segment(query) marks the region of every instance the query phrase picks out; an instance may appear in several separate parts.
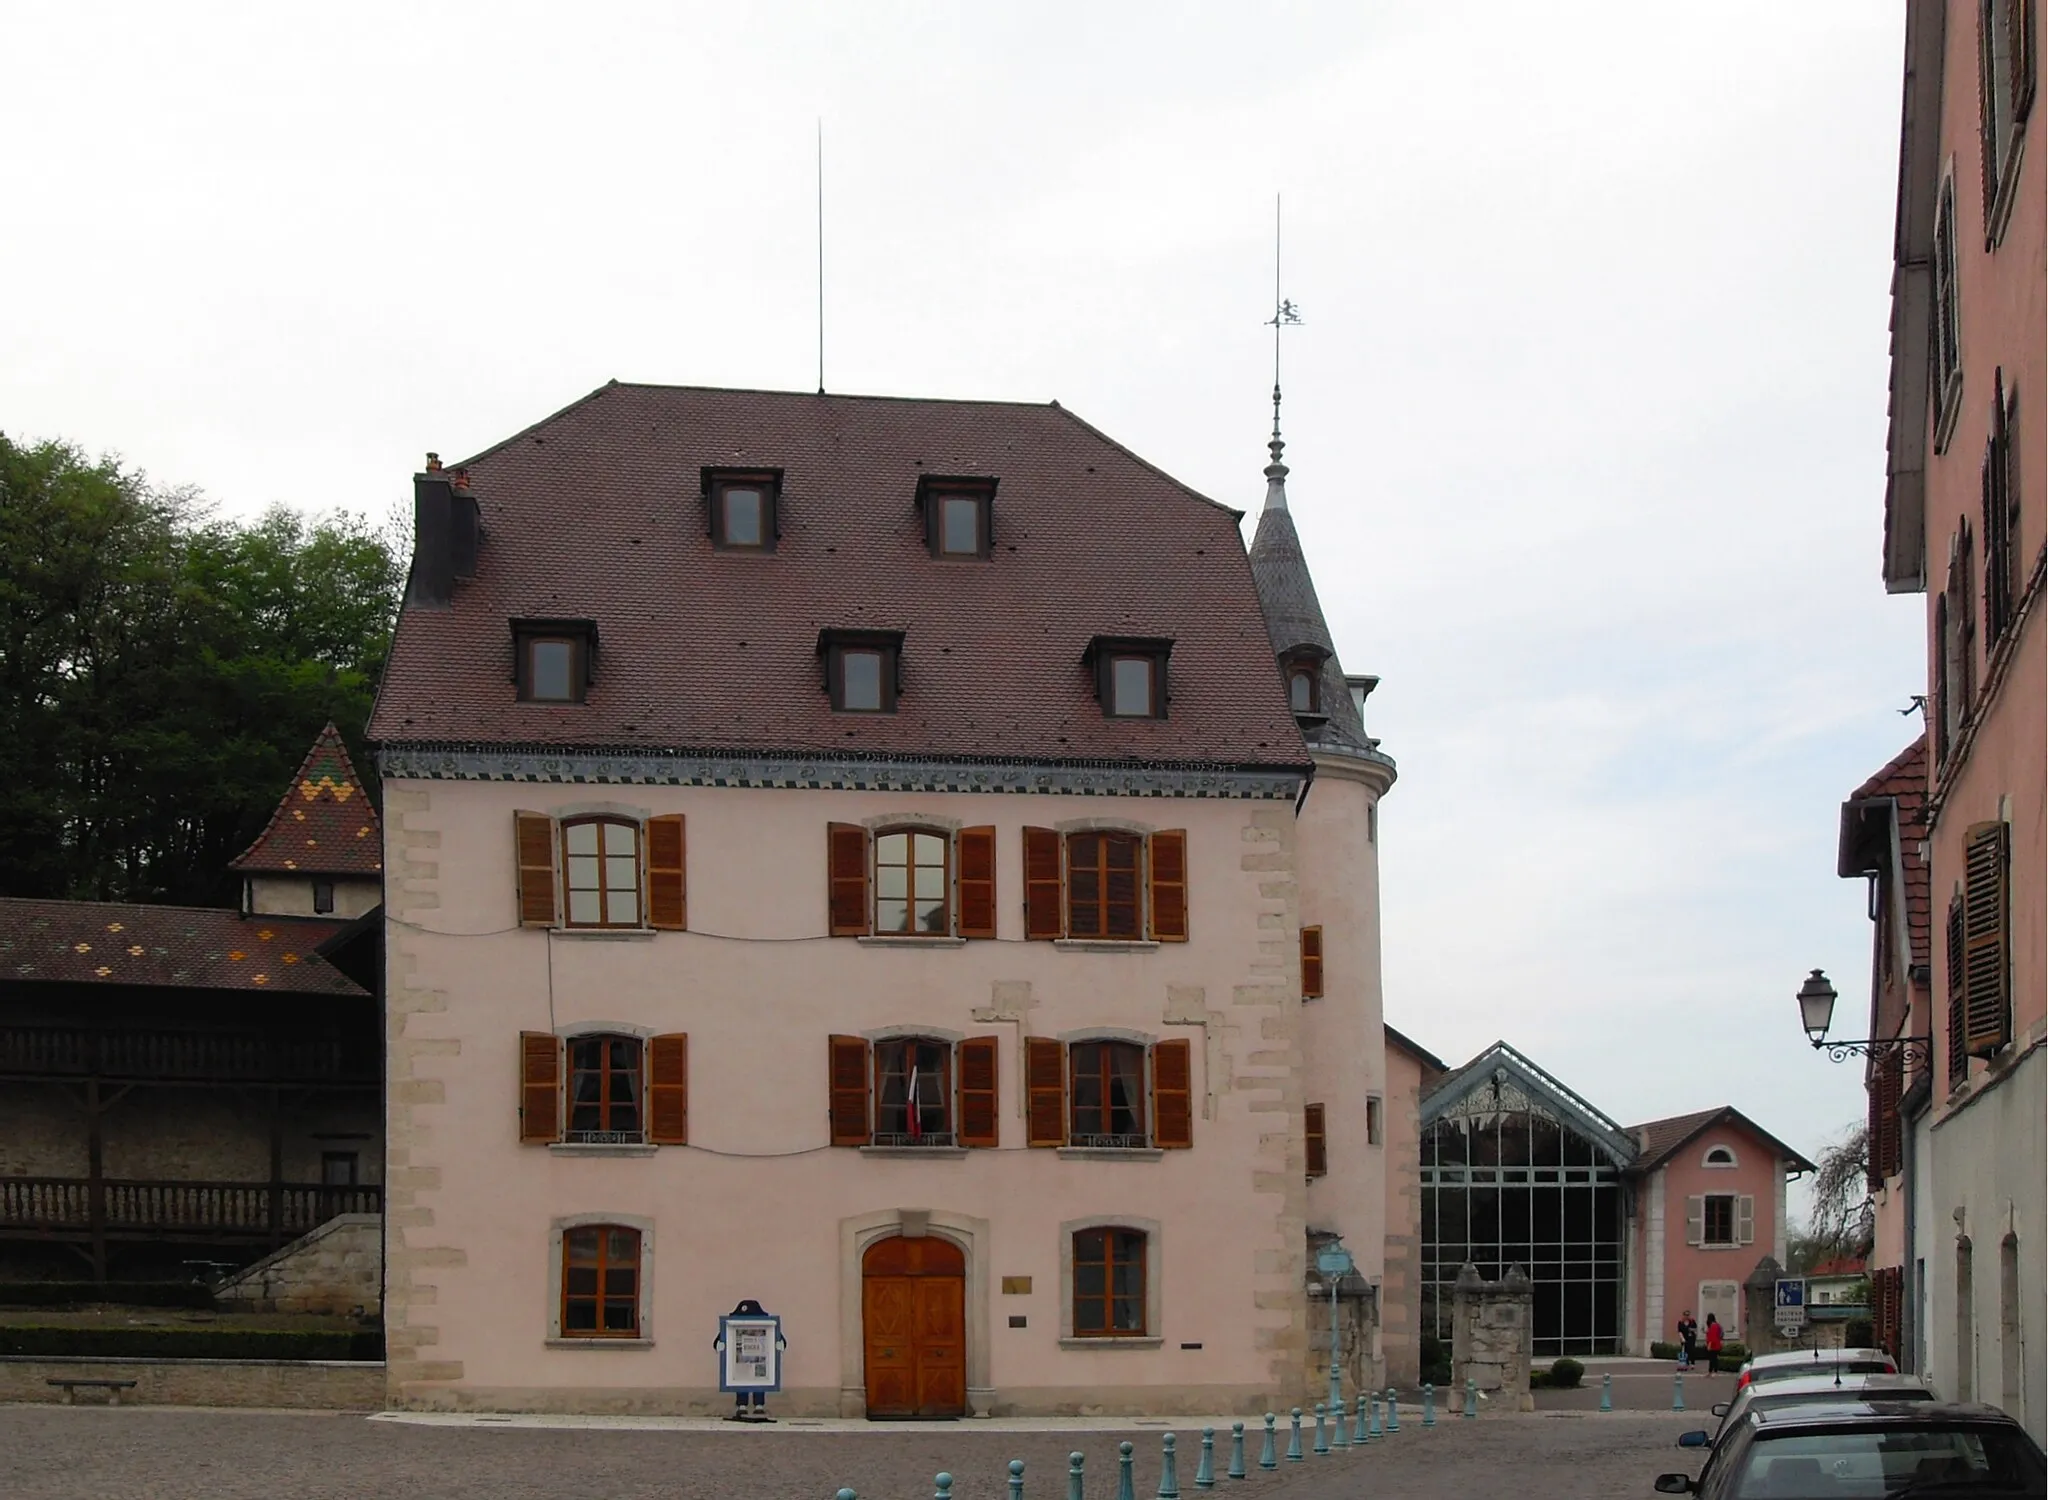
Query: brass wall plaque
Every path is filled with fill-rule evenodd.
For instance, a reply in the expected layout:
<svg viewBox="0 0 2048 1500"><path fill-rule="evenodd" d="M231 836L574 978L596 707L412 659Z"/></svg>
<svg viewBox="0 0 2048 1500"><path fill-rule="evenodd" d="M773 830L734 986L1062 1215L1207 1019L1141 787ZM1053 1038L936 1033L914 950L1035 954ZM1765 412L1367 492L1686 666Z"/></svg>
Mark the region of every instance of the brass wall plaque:
<svg viewBox="0 0 2048 1500"><path fill-rule="evenodd" d="M1001 1292L1005 1295L1029 1295L1032 1290L1032 1278L1028 1276L1003 1276L1001 1280Z"/></svg>

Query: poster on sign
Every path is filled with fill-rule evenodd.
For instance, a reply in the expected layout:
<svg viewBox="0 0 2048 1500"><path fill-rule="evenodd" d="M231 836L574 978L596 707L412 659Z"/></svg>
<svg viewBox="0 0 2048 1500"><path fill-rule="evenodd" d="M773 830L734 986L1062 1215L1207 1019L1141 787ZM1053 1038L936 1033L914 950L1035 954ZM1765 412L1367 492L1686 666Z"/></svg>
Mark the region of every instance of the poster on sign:
<svg viewBox="0 0 2048 1500"><path fill-rule="evenodd" d="M781 1334L779 1316L763 1313L735 1314L721 1316L717 1346L721 1354L721 1391L728 1393L776 1393L781 1387L780 1354L786 1343Z"/></svg>

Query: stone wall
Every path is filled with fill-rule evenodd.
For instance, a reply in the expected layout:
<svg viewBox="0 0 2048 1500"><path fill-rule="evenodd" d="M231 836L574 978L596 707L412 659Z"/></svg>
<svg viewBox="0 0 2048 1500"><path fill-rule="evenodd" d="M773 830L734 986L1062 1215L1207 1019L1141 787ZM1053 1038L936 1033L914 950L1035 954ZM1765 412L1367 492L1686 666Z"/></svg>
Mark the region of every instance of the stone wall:
<svg viewBox="0 0 2048 1500"><path fill-rule="evenodd" d="M1455 1286L1453 1336L1453 1378L1455 1390L1462 1391L1469 1379L1479 1390L1498 1394L1514 1410L1533 1410L1529 1381L1533 1336L1533 1295L1530 1281L1519 1266L1511 1266L1500 1282L1484 1281L1469 1263L1461 1270Z"/></svg>
<svg viewBox="0 0 2048 1500"><path fill-rule="evenodd" d="M380 1214L339 1215L216 1287L215 1301L236 1309L267 1312L379 1315L381 1308L383 1222Z"/></svg>
<svg viewBox="0 0 2048 1500"><path fill-rule="evenodd" d="M52 1378L136 1380L135 1388L119 1393L122 1404L278 1408L363 1411L383 1408L384 1368L380 1362L165 1359L102 1357L52 1358L40 1356L0 1356L0 1403L63 1402L63 1391L47 1383ZM75 1399L81 1404L107 1401L105 1392L80 1390Z"/></svg>
<svg viewBox="0 0 2048 1500"><path fill-rule="evenodd" d="M254 1090L137 1087L103 1111L103 1173L117 1179L265 1182L271 1173L269 1103ZM83 1177L88 1173L88 1119L62 1085L27 1083L0 1089L0 1175ZM286 1103L283 1113L284 1179L302 1183L321 1181L323 1152L345 1151L356 1155L360 1182L374 1183L382 1176L381 1103L368 1089L358 1097L323 1095Z"/></svg>

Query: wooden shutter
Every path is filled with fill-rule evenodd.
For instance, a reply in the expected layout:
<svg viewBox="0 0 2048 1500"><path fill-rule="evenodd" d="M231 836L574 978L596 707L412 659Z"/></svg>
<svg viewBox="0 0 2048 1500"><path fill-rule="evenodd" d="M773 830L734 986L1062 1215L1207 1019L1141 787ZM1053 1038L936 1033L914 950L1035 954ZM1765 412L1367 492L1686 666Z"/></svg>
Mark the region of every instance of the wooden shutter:
<svg viewBox="0 0 2048 1500"><path fill-rule="evenodd" d="M1302 995L1304 999L1322 997L1324 992L1323 949L1323 931L1320 925L1303 926L1300 932L1300 958Z"/></svg>
<svg viewBox="0 0 2048 1500"><path fill-rule="evenodd" d="M830 1142L833 1146L861 1147L870 1144L869 1113L870 1054L867 1042L859 1037L835 1035L829 1038L829 1096Z"/></svg>
<svg viewBox="0 0 2048 1500"><path fill-rule="evenodd" d="M963 938L994 939L997 935L995 830L992 826L960 829L956 839L957 879L957 935Z"/></svg>
<svg viewBox="0 0 2048 1500"><path fill-rule="evenodd" d="M1325 1107L1321 1104L1307 1104L1304 1110L1306 1161L1306 1175L1313 1178L1326 1175L1328 1170L1325 1122Z"/></svg>
<svg viewBox="0 0 2048 1500"><path fill-rule="evenodd" d="M1064 935L1064 912L1061 839L1058 833L1048 829L1025 827L1023 833L1026 927L1026 938L1034 940L1058 939Z"/></svg>
<svg viewBox="0 0 2048 1500"><path fill-rule="evenodd" d="M688 1035L679 1033L654 1036L648 1043L648 1138L653 1144L686 1145L688 1136Z"/></svg>
<svg viewBox="0 0 2048 1500"><path fill-rule="evenodd" d="M1967 1073L1967 1056L1965 1020L1966 964L1965 958L1964 901L1958 896L1951 901L1947 916L1945 939L1946 946L1948 1077L1952 1086L1963 1080Z"/></svg>
<svg viewBox="0 0 2048 1500"><path fill-rule="evenodd" d="M1066 1050L1064 1044L1053 1038L1027 1037L1025 1043L1027 1102L1027 1141L1031 1147L1062 1147L1067 1141L1066 1074Z"/></svg>
<svg viewBox="0 0 2048 1500"><path fill-rule="evenodd" d="M1188 938L1186 834L1183 829L1155 832L1149 840L1148 872L1150 888L1149 910L1151 939L1162 942L1186 942Z"/></svg>
<svg viewBox="0 0 2048 1500"><path fill-rule="evenodd" d="M684 930L687 926L685 817L679 814L651 817L646 826L648 865L648 914L650 927L666 930Z"/></svg>
<svg viewBox="0 0 2048 1500"><path fill-rule="evenodd" d="M560 1140L561 1062L561 1043L554 1034L543 1032L522 1032L520 1038L520 1139L522 1143L549 1143Z"/></svg>
<svg viewBox="0 0 2048 1500"><path fill-rule="evenodd" d="M828 826L829 931L832 936L865 936L871 931L871 904L869 900L869 842L866 830L856 825L834 823Z"/></svg>
<svg viewBox="0 0 2048 1500"><path fill-rule="evenodd" d="M1964 1027L1968 1054L1988 1057L2012 1039L2009 948L2008 827L2002 821L1973 825L1965 835L1964 917L1965 1001Z"/></svg>
<svg viewBox="0 0 2048 1500"><path fill-rule="evenodd" d="M959 1141L962 1146L973 1148L996 1148L999 1143L998 1086L998 1038L991 1036L964 1039L959 1045L957 1072Z"/></svg>
<svg viewBox="0 0 2048 1500"><path fill-rule="evenodd" d="M1704 1195L1689 1195L1686 1199L1686 1241L1689 1246L1698 1247L1704 1243Z"/></svg>
<svg viewBox="0 0 2048 1500"><path fill-rule="evenodd" d="M1736 1204L1735 1243L1739 1245L1747 1245L1753 1242L1755 1237L1754 1224L1754 1209L1755 1201L1752 1195L1739 1195Z"/></svg>
<svg viewBox="0 0 2048 1500"><path fill-rule="evenodd" d="M1152 1050L1153 1116L1153 1146L1165 1149L1186 1149L1192 1146L1192 1101L1190 1045L1184 1038L1156 1043Z"/></svg>
<svg viewBox="0 0 2048 1500"><path fill-rule="evenodd" d="M1884 1075L1883 1062L1879 1060L1870 1064L1866 1077L1867 1106L1866 1123L1866 1188L1873 1193L1882 1187L1884 1181L1882 1141L1884 1128L1883 1109Z"/></svg>
<svg viewBox="0 0 2048 1500"><path fill-rule="evenodd" d="M556 886L555 825L552 818L543 813L515 812L516 852L518 872L519 923L523 926L553 927L556 922Z"/></svg>

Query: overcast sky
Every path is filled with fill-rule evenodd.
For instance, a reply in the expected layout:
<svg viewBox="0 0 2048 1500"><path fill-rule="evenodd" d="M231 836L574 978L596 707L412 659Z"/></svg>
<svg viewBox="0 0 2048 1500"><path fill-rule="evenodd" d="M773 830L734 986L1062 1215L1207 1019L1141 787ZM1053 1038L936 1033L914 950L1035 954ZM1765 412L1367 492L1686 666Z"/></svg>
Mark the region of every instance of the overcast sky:
<svg viewBox="0 0 2048 1500"><path fill-rule="evenodd" d="M0 18L7 173L0 226L0 430L106 450L241 514L270 503L387 513L429 448L452 462L611 379L810 390L816 382L814 129L825 128L827 385L835 391L1059 401L1200 491L1256 512L1268 414L1274 194L1286 198L1285 290L1306 321L1288 340L1286 424L1295 512L1346 669L1383 677L1368 720L1402 770L1382 817L1387 1018L1453 1062L1504 1036L1626 1123L1730 1101L1810 1154L1861 1111L1860 1072L1805 1047L1791 998L1806 970L1824 965L1845 995L1838 1031L1861 1035L1871 952L1861 886L1833 875L1838 802L1915 733L1923 600L1886 597L1879 576L1890 254L1903 16L1886 4L1072 4L106 6L12 2Z"/></svg>

